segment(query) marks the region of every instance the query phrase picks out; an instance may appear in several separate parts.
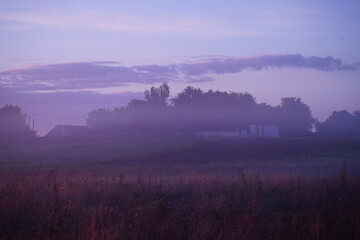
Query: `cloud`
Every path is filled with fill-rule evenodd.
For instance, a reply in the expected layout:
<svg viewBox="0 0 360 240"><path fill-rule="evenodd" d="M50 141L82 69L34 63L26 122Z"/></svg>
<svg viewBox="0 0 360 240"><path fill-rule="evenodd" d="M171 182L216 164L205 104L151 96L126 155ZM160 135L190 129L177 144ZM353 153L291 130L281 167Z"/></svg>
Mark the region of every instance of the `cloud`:
<svg viewBox="0 0 360 240"><path fill-rule="evenodd" d="M17 31L34 27L41 27L60 28L67 29L115 32L178 32L187 32L216 35L245 37L264 36L269 34L262 31L243 29L230 29L213 19L203 19L196 17L185 16L160 18L156 17L143 17L115 12L89 11L53 13L45 12L22 12L0 11L0 23L4 22L8 25L0 26L1 30Z"/></svg>
<svg viewBox="0 0 360 240"><path fill-rule="evenodd" d="M315 56L305 57L299 54L286 54L284 55L263 55L254 57L238 58L212 57L203 59L199 62L162 65L136 65L128 67L120 65L120 63L112 61L82 62L53 64L33 66L17 69L6 70L0 73L0 87L20 91L55 91L94 90L109 87L123 86L132 83L152 84L169 81L196 82L213 81L212 76L218 74L240 73L245 70L261 71L265 69L282 68L309 68L321 71L346 71L355 70L359 68L358 64L352 64L344 63L341 59L330 57L317 57Z"/></svg>
<svg viewBox="0 0 360 240"><path fill-rule="evenodd" d="M246 69L249 69L257 71L265 69L274 68L292 67L297 68L310 68L322 71L337 71L355 70L357 67L353 64L349 64L343 63L341 59L330 57L319 57L313 56L309 57L305 57L299 54L288 54L284 55L263 55L254 57L242 58L213 58L201 63L191 64L181 64L179 69L187 75L199 75L211 73L219 74L232 73L238 73Z"/></svg>

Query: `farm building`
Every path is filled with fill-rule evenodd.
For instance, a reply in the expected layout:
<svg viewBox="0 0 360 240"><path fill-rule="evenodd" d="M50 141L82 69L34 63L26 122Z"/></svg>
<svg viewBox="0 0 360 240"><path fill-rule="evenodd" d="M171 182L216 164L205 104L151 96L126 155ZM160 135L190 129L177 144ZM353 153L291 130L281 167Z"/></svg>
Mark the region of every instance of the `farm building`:
<svg viewBox="0 0 360 240"><path fill-rule="evenodd" d="M195 136L200 137L212 137L216 136L223 137L239 137L240 135L240 131L236 130L234 131L196 131L192 134Z"/></svg>
<svg viewBox="0 0 360 240"><path fill-rule="evenodd" d="M162 137L187 136L186 132L176 131L163 132L155 131L144 131L122 132L114 133L110 134L106 132L94 132L90 133L90 129L85 126L63 125L58 125L52 129L45 137L49 139L68 139L85 140L104 139L116 137ZM279 137L279 127L275 125L263 125L260 124L256 125L248 125L247 127L241 128L237 130L207 130L195 131L190 133L191 136L202 137Z"/></svg>
<svg viewBox="0 0 360 240"><path fill-rule="evenodd" d="M279 131L279 127L275 125L263 125L260 124L256 125L249 125L247 129L245 130L241 130L240 132L240 136L243 137L279 137L280 135Z"/></svg>
<svg viewBox="0 0 360 240"><path fill-rule="evenodd" d="M249 125L244 129L239 130L219 131L197 131L193 132L194 137L195 136L202 137L215 137L213 136L222 137L278 137L280 136L279 131L279 127L275 125L262 125L258 124L260 125Z"/></svg>
<svg viewBox="0 0 360 240"><path fill-rule="evenodd" d="M58 125L52 129L46 136L48 138L56 138L54 139L63 138L74 138L79 139L86 138L89 134L89 128L85 126L65 125Z"/></svg>

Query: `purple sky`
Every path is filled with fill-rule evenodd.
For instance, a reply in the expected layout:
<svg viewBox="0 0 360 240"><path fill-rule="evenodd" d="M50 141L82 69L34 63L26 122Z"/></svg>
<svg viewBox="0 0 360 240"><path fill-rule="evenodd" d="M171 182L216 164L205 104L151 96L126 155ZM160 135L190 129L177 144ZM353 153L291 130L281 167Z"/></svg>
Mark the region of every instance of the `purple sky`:
<svg viewBox="0 0 360 240"><path fill-rule="evenodd" d="M293 96L300 97L310 106L316 119L323 120L334 110L346 109L350 111L360 109L360 31L358 25L360 21L360 2L355 0L343 1L249 1L186 1L117 1L67 1L13 0L0 2L0 106L7 104L16 104L35 119L37 129L42 135L58 124L84 124L88 112L99 107L111 108L124 105L132 98L142 98L142 92L153 85L168 81L173 96L189 85L204 89L249 92L255 96L258 102L266 102L272 105L278 105L281 97Z"/></svg>

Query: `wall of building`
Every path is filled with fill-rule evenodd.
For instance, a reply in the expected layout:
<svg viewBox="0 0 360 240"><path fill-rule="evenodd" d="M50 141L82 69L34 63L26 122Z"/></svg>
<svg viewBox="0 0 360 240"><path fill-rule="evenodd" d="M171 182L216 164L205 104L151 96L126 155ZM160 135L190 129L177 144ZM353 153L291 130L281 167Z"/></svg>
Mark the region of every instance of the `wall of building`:
<svg viewBox="0 0 360 240"><path fill-rule="evenodd" d="M279 137L279 127L274 125L266 125L264 129L264 135L262 136L267 137Z"/></svg>
<svg viewBox="0 0 360 240"><path fill-rule="evenodd" d="M205 137L219 136L222 137L239 137L240 135L240 131L196 131L195 133L194 131L194 136Z"/></svg>
<svg viewBox="0 0 360 240"><path fill-rule="evenodd" d="M247 130L241 130L240 132L240 136L243 137L279 137L280 135L279 127L275 125L264 125L258 124L260 125L249 125L249 129Z"/></svg>
<svg viewBox="0 0 360 240"><path fill-rule="evenodd" d="M258 137L279 137L279 127L275 125L249 125L249 131L242 131L241 134L242 132L241 136Z"/></svg>

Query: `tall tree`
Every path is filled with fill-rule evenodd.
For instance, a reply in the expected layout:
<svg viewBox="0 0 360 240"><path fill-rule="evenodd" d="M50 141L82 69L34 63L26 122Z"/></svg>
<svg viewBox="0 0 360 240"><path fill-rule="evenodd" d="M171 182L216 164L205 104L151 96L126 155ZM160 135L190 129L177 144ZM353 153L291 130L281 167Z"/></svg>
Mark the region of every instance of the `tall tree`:
<svg viewBox="0 0 360 240"><path fill-rule="evenodd" d="M114 125L116 121L114 120L114 116L113 111L104 108L100 108L93 111L88 114L87 122L87 126L95 130L100 129L104 130L105 129L114 128Z"/></svg>
<svg viewBox="0 0 360 240"><path fill-rule="evenodd" d="M170 92L170 88L167 83L163 83L158 87L151 87L150 90L145 90L144 94L145 96L145 100L149 103L153 105L162 106L166 106L167 104L167 100L169 96Z"/></svg>
<svg viewBox="0 0 360 240"><path fill-rule="evenodd" d="M250 110L256 106L255 98L250 93L240 93L215 91L211 90L204 92L200 89L189 86L186 88L174 98L172 100L172 104L176 113L179 115L179 125L184 124L192 129L230 130L239 129L244 125L244 120L248 118Z"/></svg>
<svg viewBox="0 0 360 240"><path fill-rule="evenodd" d="M300 98L292 97L281 98L281 102L280 109L281 111L280 130L283 136L306 136L310 134L313 127L316 121L313 117L310 110L309 106L302 102Z"/></svg>
<svg viewBox="0 0 360 240"><path fill-rule="evenodd" d="M181 92L175 97L171 100L174 107L179 108L187 108L199 106L200 107L199 105L203 104L204 93L203 92L200 88L195 88L191 86L188 86Z"/></svg>
<svg viewBox="0 0 360 240"><path fill-rule="evenodd" d="M11 105L6 105L0 109L0 138L14 138L31 136L35 136L35 132L31 130L29 126L26 123L26 115L22 113L20 107Z"/></svg>

